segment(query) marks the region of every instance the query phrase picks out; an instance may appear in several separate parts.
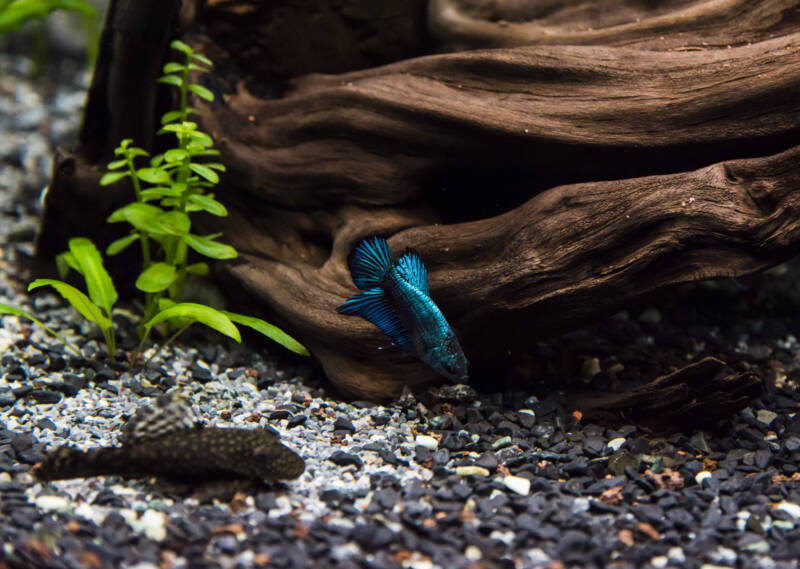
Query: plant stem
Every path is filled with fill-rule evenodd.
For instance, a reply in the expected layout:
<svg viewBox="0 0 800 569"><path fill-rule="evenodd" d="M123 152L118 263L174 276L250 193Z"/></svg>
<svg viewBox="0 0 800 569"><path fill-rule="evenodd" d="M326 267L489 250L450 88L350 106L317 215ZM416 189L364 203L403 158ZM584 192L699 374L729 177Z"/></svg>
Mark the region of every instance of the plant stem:
<svg viewBox="0 0 800 569"><path fill-rule="evenodd" d="M192 321L185 325L179 329L162 344L158 347L152 355L147 359L143 365L143 369L145 369L153 358L158 354L166 347L170 344L192 324L195 323Z"/></svg>

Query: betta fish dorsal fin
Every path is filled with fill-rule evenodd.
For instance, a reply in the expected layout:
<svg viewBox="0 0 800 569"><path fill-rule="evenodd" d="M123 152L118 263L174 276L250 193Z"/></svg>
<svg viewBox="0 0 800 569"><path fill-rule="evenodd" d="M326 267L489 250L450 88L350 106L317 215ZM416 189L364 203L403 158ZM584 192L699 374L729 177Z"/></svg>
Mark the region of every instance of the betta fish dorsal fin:
<svg viewBox="0 0 800 569"><path fill-rule="evenodd" d="M184 395L177 393L163 394L157 398L154 407L146 406L140 407L132 418L123 426L120 438L120 443L125 446L157 439L179 431L193 430L199 426L199 421Z"/></svg>
<svg viewBox="0 0 800 569"><path fill-rule="evenodd" d="M377 326L382 332L388 336L399 346L406 346L409 342L408 332L402 324L387 295L381 288L374 288L365 291L349 299L337 309L341 314L360 316Z"/></svg>
<svg viewBox="0 0 800 569"><path fill-rule="evenodd" d="M406 249L396 262L396 269L399 275L408 283L429 296L428 279L427 270L423 263L419 254L416 250L410 249Z"/></svg>
<svg viewBox="0 0 800 569"><path fill-rule="evenodd" d="M391 252L385 239L375 236L364 240L351 252L348 262L354 284L361 290L367 290L379 286L386 274L391 268Z"/></svg>

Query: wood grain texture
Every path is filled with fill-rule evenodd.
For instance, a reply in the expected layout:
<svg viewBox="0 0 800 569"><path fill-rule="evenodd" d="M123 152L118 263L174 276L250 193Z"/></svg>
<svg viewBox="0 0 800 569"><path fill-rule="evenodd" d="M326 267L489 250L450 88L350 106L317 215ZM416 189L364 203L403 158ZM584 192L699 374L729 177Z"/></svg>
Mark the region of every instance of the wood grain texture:
<svg viewBox="0 0 800 569"><path fill-rule="evenodd" d="M184 4L181 14L184 40L217 59L216 74L203 80L220 96L213 105L203 105L202 127L213 134L228 169L217 194L231 212L227 219L202 221L208 231L221 231L242 255L223 270L246 294L236 295L250 313L262 313L307 344L333 384L348 395L379 400L439 380L427 366L396 352L376 350L387 341L375 327L360 319L339 315L334 308L356 292L345 264L348 253L362 238L376 233L388 238L393 251L417 247L429 269L432 295L458 332L476 377L491 378L516 352L528 350L537 339L579 326L671 284L757 272L800 251L800 38L796 2L719 0L552 2L430 0L426 25L432 34L422 51L433 52L458 45L506 47L416 57L373 67L361 56L325 61L290 45L283 63L272 39L257 37L279 18L301 18L301 0L286 2L288 12L264 10L251 19L230 15L249 2L197 1ZM104 117L91 123L104 134L95 141L85 128L75 154L58 157L39 244L42 256L59 252L74 231L66 216L99 191L93 186L124 125L152 119L153 108L141 105L123 114L123 94L106 80L90 93L87 115ZM361 1L312 0L317 12L339 17L344 9L363 18L375 13ZM118 75L140 47L120 40L106 76ZM107 192L94 204L100 221L119 195ZM270 53L262 68L250 65L261 49ZM109 240L102 227L86 227L89 235ZM163 59L163 49L153 44L153 60ZM371 46L389 59L391 46ZM148 67L137 76L142 82L154 72ZM242 37L230 37L234 20ZM333 75L312 72L351 70Z"/></svg>

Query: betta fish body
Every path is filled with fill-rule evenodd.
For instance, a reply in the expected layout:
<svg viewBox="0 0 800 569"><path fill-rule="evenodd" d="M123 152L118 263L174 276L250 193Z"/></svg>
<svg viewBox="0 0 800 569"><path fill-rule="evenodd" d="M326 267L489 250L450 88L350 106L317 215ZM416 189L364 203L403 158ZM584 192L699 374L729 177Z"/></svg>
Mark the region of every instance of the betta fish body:
<svg viewBox="0 0 800 569"><path fill-rule="evenodd" d="M342 314L359 316L376 325L381 331L392 339L392 344L418 357L440 374L452 380L463 382L468 379L468 363L458 340L441 311L429 295L427 271L418 253L408 248L393 264L388 243L380 237L372 237L363 241L353 250L348 261L353 281L362 292L346 301L338 310Z"/></svg>

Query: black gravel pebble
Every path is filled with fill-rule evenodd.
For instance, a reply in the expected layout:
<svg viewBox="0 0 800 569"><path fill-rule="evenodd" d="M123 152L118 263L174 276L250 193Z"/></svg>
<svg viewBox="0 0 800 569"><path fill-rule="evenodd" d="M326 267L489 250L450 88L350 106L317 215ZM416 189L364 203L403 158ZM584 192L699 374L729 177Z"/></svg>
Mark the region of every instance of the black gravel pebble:
<svg viewBox="0 0 800 569"><path fill-rule="evenodd" d="M340 466L348 466L353 465L360 469L363 465L363 461L359 456L339 450L329 456L328 460Z"/></svg>

